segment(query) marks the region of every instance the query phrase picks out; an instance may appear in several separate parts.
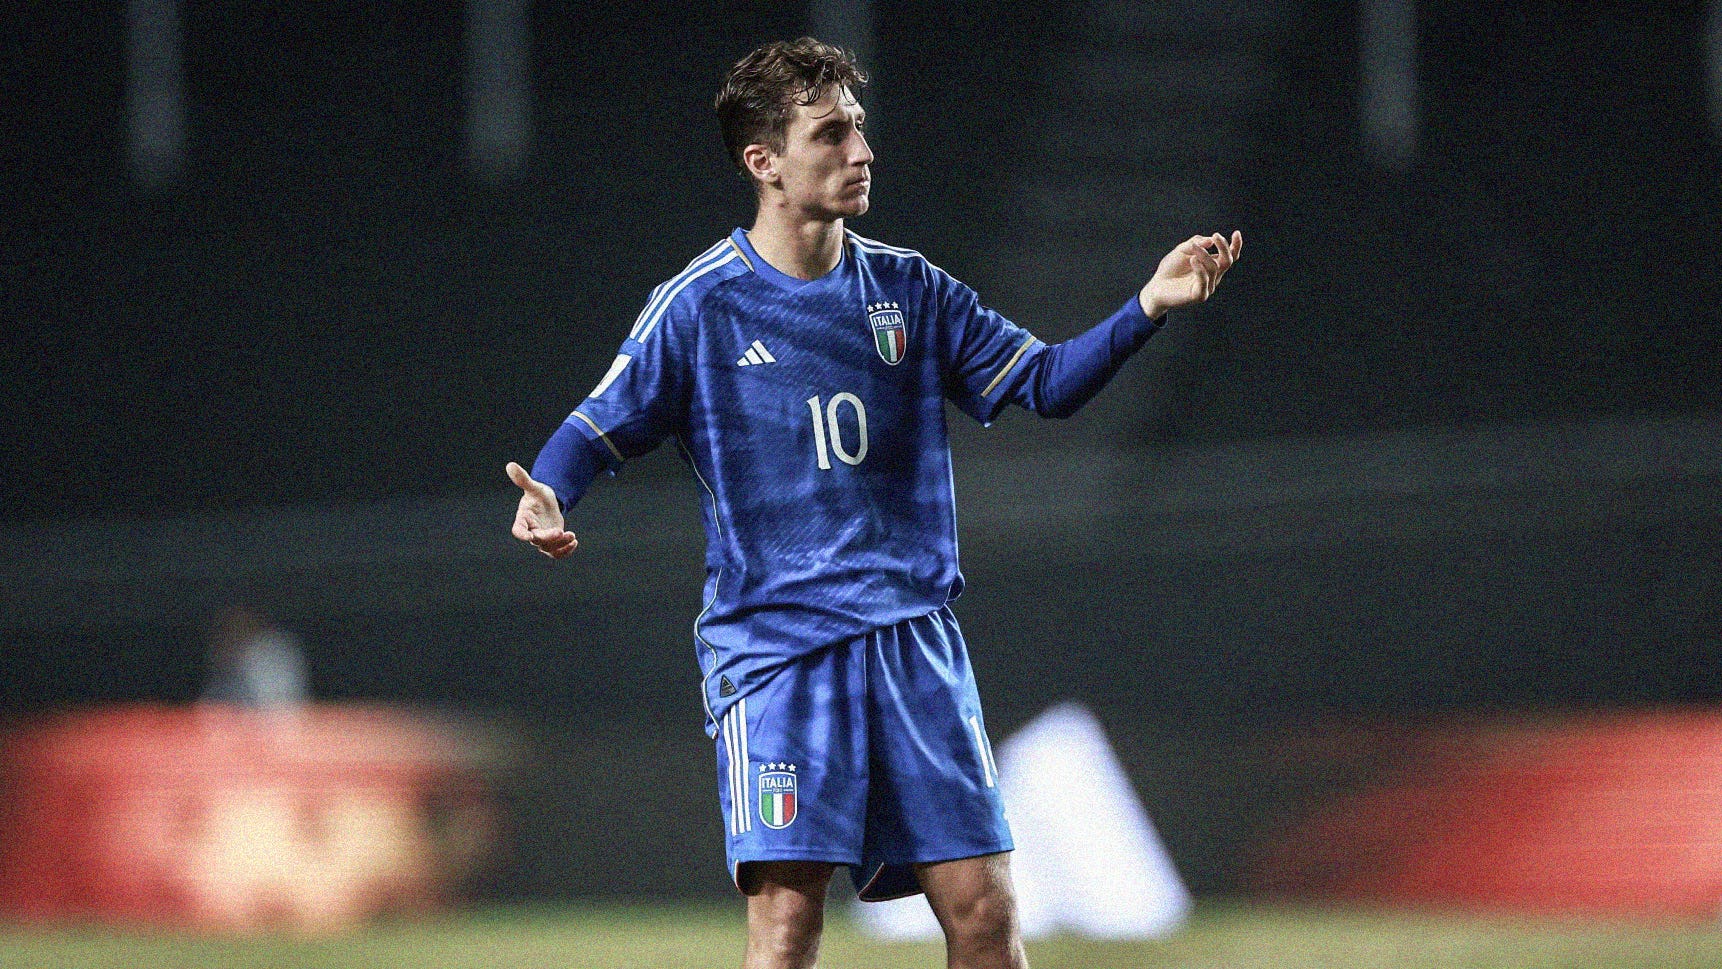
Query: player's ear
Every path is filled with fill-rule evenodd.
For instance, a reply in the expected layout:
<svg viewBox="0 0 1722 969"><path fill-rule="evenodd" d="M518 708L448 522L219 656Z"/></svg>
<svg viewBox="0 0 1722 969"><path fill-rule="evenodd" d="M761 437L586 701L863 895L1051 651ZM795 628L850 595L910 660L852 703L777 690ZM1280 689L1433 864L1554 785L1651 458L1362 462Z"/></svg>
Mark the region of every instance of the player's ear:
<svg viewBox="0 0 1722 969"><path fill-rule="evenodd" d="M755 143L747 146L742 150L741 159L749 174L755 179L768 184L777 184L779 177L776 170L776 156L768 146L762 143Z"/></svg>

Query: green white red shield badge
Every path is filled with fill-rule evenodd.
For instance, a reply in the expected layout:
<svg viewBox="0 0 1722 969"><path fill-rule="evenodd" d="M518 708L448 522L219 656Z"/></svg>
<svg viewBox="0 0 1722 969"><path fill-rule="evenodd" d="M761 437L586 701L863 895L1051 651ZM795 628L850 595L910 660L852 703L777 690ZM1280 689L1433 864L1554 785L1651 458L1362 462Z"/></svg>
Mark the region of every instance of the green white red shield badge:
<svg viewBox="0 0 1722 969"><path fill-rule="evenodd" d="M773 763L760 765L760 772L756 784L759 796L759 811L762 822L769 828L780 829L790 826L797 814L797 803L796 764Z"/></svg>
<svg viewBox="0 0 1722 969"><path fill-rule="evenodd" d="M901 361L906 352L906 329L904 317L898 303L888 301L868 304L868 317L876 348L881 358L889 365L895 365Z"/></svg>

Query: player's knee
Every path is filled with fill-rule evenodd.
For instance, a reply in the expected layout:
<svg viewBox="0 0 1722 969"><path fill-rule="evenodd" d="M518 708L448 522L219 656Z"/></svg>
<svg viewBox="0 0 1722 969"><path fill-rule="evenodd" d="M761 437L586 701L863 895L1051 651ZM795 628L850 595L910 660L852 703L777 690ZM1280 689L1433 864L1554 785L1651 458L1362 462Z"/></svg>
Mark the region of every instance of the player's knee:
<svg viewBox="0 0 1722 969"><path fill-rule="evenodd" d="M1017 933L1016 909L1014 899L1007 889L993 888L963 900L949 912L946 928L949 941L967 951L991 951L1007 949L1012 943Z"/></svg>
<svg viewBox="0 0 1722 969"><path fill-rule="evenodd" d="M756 948L771 960L770 964L798 966L811 964L813 954L817 951L822 933L822 919L816 918L793 920L764 926L756 935L753 941Z"/></svg>
<svg viewBox="0 0 1722 969"><path fill-rule="evenodd" d="M799 966L811 964L812 957L817 951L823 926L823 906L819 901L797 893L784 893L756 907L750 920L750 947L770 965Z"/></svg>

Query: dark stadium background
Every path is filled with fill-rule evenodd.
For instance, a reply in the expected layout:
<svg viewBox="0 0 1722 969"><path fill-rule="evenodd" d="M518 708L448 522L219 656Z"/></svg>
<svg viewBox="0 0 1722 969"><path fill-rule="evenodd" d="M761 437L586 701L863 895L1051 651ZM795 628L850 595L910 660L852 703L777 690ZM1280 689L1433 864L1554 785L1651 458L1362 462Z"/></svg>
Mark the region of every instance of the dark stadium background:
<svg viewBox="0 0 1722 969"><path fill-rule="evenodd" d="M1230 890L1250 839L1301 782L1268 753L1277 730L1318 719L1716 702L1722 622L1722 324L1722 120L1709 113L1701 4L1419 3L1420 142L1408 165L1385 164L1364 147L1357 118L1358 26L1350 4L876 3L869 111L879 157L867 235L921 250L1043 338L1062 339L1109 312L1189 233L1242 228L1245 256L1210 306L1178 316L1098 402L1066 424L1015 413L983 431L953 412L967 593L959 604L996 738L1060 698L1087 702L1105 721L1185 875L1199 891ZM700 535L680 462L662 450L597 487L576 522L583 550L555 567L505 537L514 501L502 464L525 461L602 372L649 289L750 213L746 189L722 155L709 103L722 69L756 44L809 29L800 6L753 2L666 9L543 3L531 15L532 142L518 170L486 175L465 161L461 14L444 4L187 5L185 16L186 159L177 177L146 185L126 163L123 5L31 4L7 12L0 265L5 467L0 479L0 712L13 717L95 701L191 701L204 679L204 629L222 604L254 602L304 639L319 699L388 701L469 713L513 731L524 752L507 786L512 847L484 889L503 897L722 892L724 879L688 624L698 606Z"/></svg>

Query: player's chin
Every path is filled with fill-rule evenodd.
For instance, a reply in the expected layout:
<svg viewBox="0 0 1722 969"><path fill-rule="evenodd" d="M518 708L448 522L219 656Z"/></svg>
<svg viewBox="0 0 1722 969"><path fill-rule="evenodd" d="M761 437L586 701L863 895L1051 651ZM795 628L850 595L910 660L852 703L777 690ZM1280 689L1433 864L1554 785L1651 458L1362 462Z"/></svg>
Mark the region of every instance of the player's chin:
<svg viewBox="0 0 1722 969"><path fill-rule="evenodd" d="M848 192L822 200L816 210L822 218L830 219L849 218L864 214L870 208L870 202L866 191Z"/></svg>

